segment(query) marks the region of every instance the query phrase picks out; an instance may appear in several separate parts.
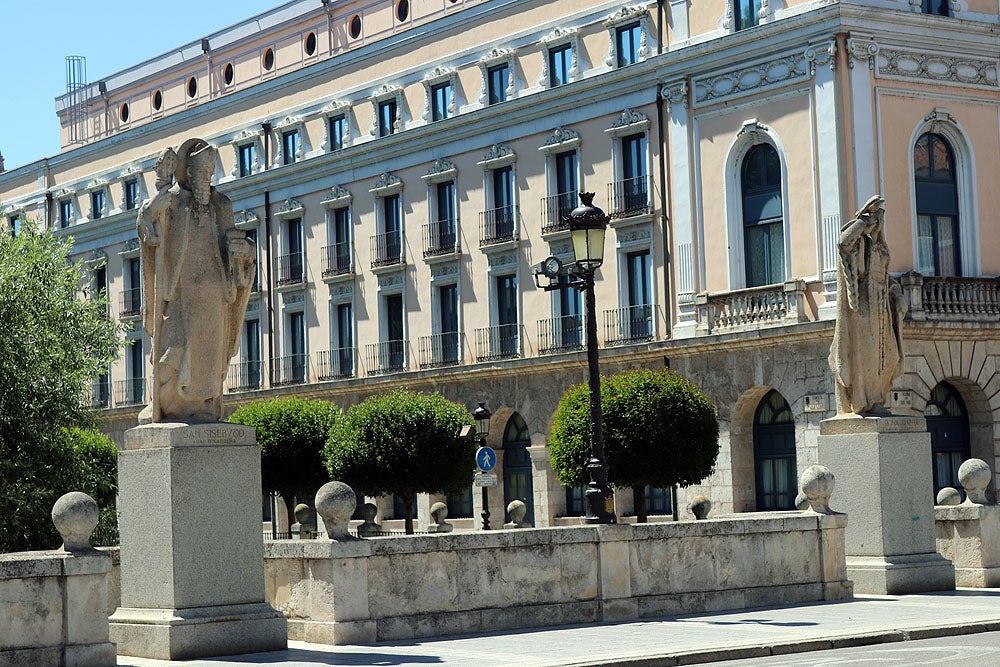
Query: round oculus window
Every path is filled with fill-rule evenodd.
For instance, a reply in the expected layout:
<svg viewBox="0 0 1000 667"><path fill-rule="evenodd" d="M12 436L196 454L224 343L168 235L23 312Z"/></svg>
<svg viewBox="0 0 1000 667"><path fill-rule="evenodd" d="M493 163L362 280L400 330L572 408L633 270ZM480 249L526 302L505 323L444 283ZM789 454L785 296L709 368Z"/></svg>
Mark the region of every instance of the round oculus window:
<svg viewBox="0 0 1000 667"><path fill-rule="evenodd" d="M311 32L306 36L304 46L306 55L311 56L315 54L317 49L317 38L315 32Z"/></svg>
<svg viewBox="0 0 1000 667"><path fill-rule="evenodd" d="M266 71L270 71L274 67L275 59L274 53L271 48L267 48L264 53L262 62L263 66Z"/></svg>
<svg viewBox="0 0 1000 667"><path fill-rule="evenodd" d="M122 123L126 123L128 121L130 112L128 103L122 103L119 109L119 116Z"/></svg>
<svg viewBox="0 0 1000 667"><path fill-rule="evenodd" d="M234 67L232 63L227 63L223 70L223 78L225 85L231 85L234 80Z"/></svg>
<svg viewBox="0 0 1000 667"><path fill-rule="evenodd" d="M152 104L154 111L158 111L162 109L163 100L161 91L158 90L154 92L152 99Z"/></svg>
<svg viewBox="0 0 1000 667"><path fill-rule="evenodd" d="M409 16L409 4L408 0L398 0L396 7L396 16L399 22L403 22L407 20Z"/></svg>
<svg viewBox="0 0 1000 667"><path fill-rule="evenodd" d="M362 20L360 15L354 15L350 21L349 26L349 34L352 39L357 39L361 35L362 27Z"/></svg>
<svg viewBox="0 0 1000 667"><path fill-rule="evenodd" d="M187 93L189 98L196 98L198 90L198 86L196 77L192 77L188 79L187 88Z"/></svg>

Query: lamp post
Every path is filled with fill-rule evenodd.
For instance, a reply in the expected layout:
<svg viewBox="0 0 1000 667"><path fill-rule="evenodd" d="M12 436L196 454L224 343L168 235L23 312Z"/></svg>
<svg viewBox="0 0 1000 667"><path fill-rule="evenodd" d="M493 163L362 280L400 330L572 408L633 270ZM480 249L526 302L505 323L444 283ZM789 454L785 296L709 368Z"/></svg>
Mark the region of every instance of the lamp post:
<svg viewBox="0 0 1000 667"><path fill-rule="evenodd" d="M491 412L487 409L484 403L480 402L478 406L472 413L474 419L476 424L476 434L481 448L486 446L486 439L489 433L490 429ZM483 530L490 530L489 518L490 516L488 496L488 486L484 485L481 487L482 493L482 502L483 510L481 514L483 522L482 527ZM495 454L492 462L495 466ZM479 457L477 453L477 462Z"/></svg>
<svg viewBox="0 0 1000 667"><path fill-rule="evenodd" d="M587 507L586 523L597 524L617 523L614 508L613 492L609 485L603 443L600 378L598 354L594 273L603 264L605 234L609 218L603 211L593 205L594 193L580 192L582 204L569 214L568 220L577 266L580 272L585 294L586 318L586 343L589 377L591 455L587 465L590 481L585 495Z"/></svg>

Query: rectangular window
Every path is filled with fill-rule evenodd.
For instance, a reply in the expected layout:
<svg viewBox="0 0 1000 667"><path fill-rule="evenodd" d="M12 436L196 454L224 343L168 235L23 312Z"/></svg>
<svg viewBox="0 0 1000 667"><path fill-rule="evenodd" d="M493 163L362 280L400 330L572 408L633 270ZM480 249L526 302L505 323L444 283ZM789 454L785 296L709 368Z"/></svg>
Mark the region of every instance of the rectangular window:
<svg viewBox="0 0 1000 667"><path fill-rule="evenodd" d="M569 83L569 76L571 67L572 53L572 47L569 43L550 49L548 53L549 65L549 87L555 87Z"/></svg>
<svg viewBox="0 0 1000 667"><path fill-rule="evenodd" d="M333 151L344 149L347 133L347 125L345 116L341 115L339 116L331 117L328 122L329 140L329 150Z"/></svg>
<svg viewBox="0 0 1000 667"><path fill-rule="evenodd" d="M141 264L139 258L129 258L125 260L125 289L123 293L122 315L138 315L141 311L142 296L141 285Z"/></svg>
<svg viewBox="0 0 1000 667"><path fill-rule="evenodd" d="M306 381L306 370L305 317L303 312L293 312L288 314L288 347L289 359L285 367L288 373L285 381L300 383Z"/></svg>
<svg viewBox="0 0 1000 667"><path fill-rule="evenodd" d="M304 281L304 264L302 230L302 222L300 218L292 218L285 221L284 230L283 248L284 252L279 258L278 284L283 285L300 283Z"/></svg>
<svg viewBox="0 0 1000 667"><path fill-rule="evenodd" d="M440 183L436 185L437 222L434 236L431 240L436 250L447 251L455 248L456 240L455 183L450 181L445 183Z"/></svg>
<svg viewBox="0 0 1000 667"><path fill-rule="evenodd" d="M401 252L401 212L399 195L392 195L383 198L383 216L384 230L386 242L386 260L398 260Z"/></svg>
<svg viewBox="0 0 1000 667"><path fill-rule="evenodd" d="M20 230L21 225L21 221L19 216L16 215L8 218L8 228L9 228L11 237L16 237Z"/></svg>
<svg viewBox="0 0 1000 667"><path fill-rule="evenodd" d="M138 179L131 179L124 182L124 210L132 210L138 207L139 199L139 184Z"/></svg>
<svg viewBox="0 0 1000 667"><path fill-rule="evenodd" d="M253 171L256 160L256 146L253 142L239 146L239 177L245 177L251 175Z"/></svg>
<svg viewBox="0 0 1000 667"><path fill-rule="evenodd" d="M334 209L333 229L334 257L335 269L338 274L348 272L351 266L351 247L350 235L351 231L350 220L350 211L349 207Z"/></svg>
<svg viewBox="0 0 1000 667"><path fill-rule="evenodd" d="M647 136L643 133L623 137L621 141L622 155L622 181L620 192L616 192L616 201L613 206L616 213L633 213L648 210L647 169L646 157L647 151Z"/></svg>
<svg viewBox="0 0 1000 667"><path fill-rule="evenodd" d="M509 81L509 64L504 63L489 68L487 71L488 87L488 104L493 105L507 100L507 89Z"/></svg>
<svg viewBox="0 0 1000 667"><path fill-rule="evenodd" d="M145 387L144 374L145 368L143 344L143 339L134 339L133 344L129 347L127 373L124 400L125 404L133 405L145 402Z"/></svg>
<svg viewBox="0 0 1000 667"><path fill-rule="evenodd" d="M92 270L92 284L93 296L104 294L106 294L107 288L107 266L100 266Z"/></svg>
<svg viewBox="0 0 1000 667"><path fill-rule="evenodd" d="M516 355L518 348L518 319L517 296L517 275L498 276L495 283L496 287L498 336L499 348L496 352L503 356L511 356Z"/></svg>
<svg viewBox="0 0 1000 667"><path fill-rule="evenodd" d="M404 334L403 301L401 293L385 296L385 312L386 318L385 331L387 346L387 353L384 358L388 369L401 369L405 367L405 345Z"/></svg>
<svg viewBox="0 0 1000 667"><path fill-rule="evenodd" d="M102 215L105 203L105 194L103 189L91 192L91 219L94 220L99 219Z"/></svg>
<svg viewBox="0 0 1000 667"><path fill-rule="evenodd" d="M283 153L282 157L284 165L292 164L296 161L299 148L299 134L298 130L290 130L282 133L282 149Z"/></svg>
<svg viewBox="0 0 1000 667"><path fill-rule="evenodd" d="M950 16L950 4L949 0L922 0L921 5L921 12L925 14L930 14L942 16Z"/></svg>
<svg viewBox="0 0 1000 667"><path fill-rule="evenodd" d="M629 306L624 334L629 338L634 339L646 338L652 336L652 319L650 273L650 250L645 250L637 252L629 253L626 258L627 268L628 292Z"/></svg>
<svg viewBox="0 0 1000 667"><path fill-rule="evenodd" d="M555 154L555 177L558 200L558 207L557 214L560 221L570 213L577 206L578 176L577 155L576 151Z"/></svg>
<svg viewBox="0 0 1000 667"><path fill-rule="evenodd" d="M440 363L457 363L459 351L458 339L458 296L457 285L453 284L438 287L439 315L440 319L439 324L441 336L441 356Z"/></svg>
<svg viewBox="0 0 1000 667"><path fill-rule="evenodd" d="M258 234L258 229L251 229L246 232L247 239L253 244L255 253L255 258L259 257ZM255 263L254 269L255 271L251 290L253 292L259 292L259 261Z"/></svg>
<svg viewBox="0 0 1000 667"><path fill-rule="evenodd" d="M379 136L383 137L396 133L397 103L395 99L390 99L379 102L378 107Z"/></svg>
<svg viewBox="0 0 1000 667"><path fill-rule="evenodd" d="M437 121L445 119L449 117L449 109L452 90L452 86L450 82L444 82L431 87L432 121Z"/></svg>
<svg viewBox="0 0 1000 667"><path fill-rule="evenodd" d="M260 338L260 323L258 319L245 320L244 333L244 346L243 357L245 377L240 378L240 386L250 388L258 388L262 386L262 372Z"/></svg>
<svg viewBox="0 0 1000 667"><path fill-rule="evenodd" d="M762 0L733 0L735 29L741 30L756 26L760 23L758 14L761 8ZM942 0L946 3L949 0Z"/></svg>
<svg viewBox="0 0 1000 667"><path fill-rule="evenodd" d="M353 305L349 303L337 304L336 313L337 347L336 361L339 365L338 375L342 377L352 376L354 372L353 363Z"/></svg>
<svg viewBox="0 0 1000 667"><path fill-rule="evenodd" d="M60 201L59 206L59 220L61 229L69 226L73 218L73 201L70 199Z"/></svg>
<svg viewBox="0 0 1000 667"><path fill-rule="evenodd" d="M617 28L616 33L617 68L637 63L639 59L639 51L641 34L639 22Z"/></svg>
<svg viewBox="0 0 1000 667"><path fill-rule="evenodd" d="M514 219L514 191L513 168L509 166L492 170L492 191L495 214L496 232L496 237L505 237L513 235Z"/></svg>
<svg viewBox="0 0 1000 667"><path fill-rule="evenodd" d="M559 275L558 282L566 287L558 290L560 317L558 321L558 326L553 329L558 338L553 346L560 349L581 347L583 341L583 321L581 303L581 294L580 290L569 287L571 280L569 276Z"/></svg>

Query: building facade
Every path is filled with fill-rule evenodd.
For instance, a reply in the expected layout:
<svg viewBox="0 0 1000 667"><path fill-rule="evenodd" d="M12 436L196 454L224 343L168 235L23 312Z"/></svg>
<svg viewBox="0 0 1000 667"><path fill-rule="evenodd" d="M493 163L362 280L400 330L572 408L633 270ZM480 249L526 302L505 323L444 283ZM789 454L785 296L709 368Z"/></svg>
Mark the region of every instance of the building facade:
<svg viewBox="0 0 1000 667"><path fill-rule="evenodd" d="M883 194L892 265L910 305L904 329L905 372L891 394L893 412L926 416L933 439L935 486L957 485L956 464L971 455L998 463L1000 388L1000 237L988 232L1000 195L990 174L1000 173L997 7L981 0L770 1L548 2L541 0L296 0L56 99L64 149L57 155L0 173L0 211L11 230L32 219L74 238L76 256L89 266L92 289L108 290L113 315L129 323L131 345L95 384L92 399L106 430L118 439L134 423L148 391L149 343L142 331L136 208L156 190L153 166L161 150L198 135L220 148L215 184L233 200L238 224L259 244L258 282L226 385L229 407L280 394L319 397L347 407L376 392L400 386L441 393L472 408L483 400L494 413L490 442L502 455L499 486L490 492L494 521L510 499L524 499L536 527L574 521L583 511L582 490L562 488L552 473L546 443L555 406L566 387L586 380L581 299L575 290L544 292L534 283L534 268L547 256L573 261L564 217L586 189L612 217L597 287L602 372L669 365L702 387L719 409L723 444L714 475L679 498L705 492L722 512L791 508L799 471L815 462L819 421L834 414L833 381L827 365L837 294L835 275L839 229L873 193ZM471 527L481 508L471 491L448 501L459 526ZM650 488L651 511L669 514L669 493ZM391 499L379 499L380 520L403 516ZM618 514L631 513L631 493L617 492ZM433 497L420 498L417 517L426 522Z"/></svg>

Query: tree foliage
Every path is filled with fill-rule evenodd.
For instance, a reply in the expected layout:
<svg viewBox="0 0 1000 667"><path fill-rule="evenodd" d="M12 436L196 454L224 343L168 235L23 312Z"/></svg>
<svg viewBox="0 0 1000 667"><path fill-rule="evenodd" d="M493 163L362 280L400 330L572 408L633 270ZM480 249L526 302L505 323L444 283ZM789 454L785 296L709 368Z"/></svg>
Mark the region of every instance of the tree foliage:
<svg viewBox="0 0 1000 667"><path fill-rule="evenodd" d="M325 452L327 465L331 478L346 483L368 495L398 494L406 508L406 533L413 533L413 502L417 493L456 493L471 485L475 462L475 442L460 435L463 426L472 424L472 418L466 408L437 394L423 394L402 389L372 397L349 409L343 421L335 427L327 443Z"/></svg>
<svg viewBox="0 0 1000 667"><path fill-rule="evenodd" d="M58 547L58 538L48 517L53 503L61 494L78 489L92 494L83 484L90 478L96 493L109 483L107 472L79 475L79 461L72 443L78 440L63 429L89 423L89 417L80 400L118 352L123 328L108 317L105 295L77 298L84 276L82 265L68 260L71 243L25 223L16 236L0 233L0 428L0 516L4 517L5 527L0 533L0 551ZM109 508L112 497L101 505Z"/></svg>
<svg viewBox="0 0 1000 667"><path fill-rule="evenodd" d="M654 487L687 486L698 483L712 473L719 450L717 417L715 408L701 390L671 370L636 369L601 378L601 398L604 444L610 484L634 489L637 493L639 521L645 520L643 489L647 484ZM561 483L567 486L585 485L589 480L586 465L590 455L589 387L585 383L566 390L555 414L549 444L553 467Z"/></svg>
<svg viewBox="0 0 1000 667"><path fill-rule="evenodd" d="M321 485L329 481L323 459L323 450L331 429L343 418L340 408L333 403L322 400L307 400L296 398L277 398L248 404L235 411L228 421L255 427L257 434L257 442L261 449L262 488L266 492L277 492L285 502L290 526L294 521L294 509L297 500L312 503L312 497Z"/></svg>

